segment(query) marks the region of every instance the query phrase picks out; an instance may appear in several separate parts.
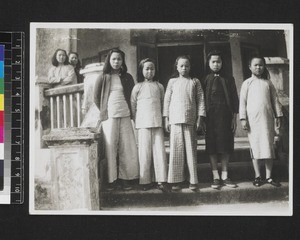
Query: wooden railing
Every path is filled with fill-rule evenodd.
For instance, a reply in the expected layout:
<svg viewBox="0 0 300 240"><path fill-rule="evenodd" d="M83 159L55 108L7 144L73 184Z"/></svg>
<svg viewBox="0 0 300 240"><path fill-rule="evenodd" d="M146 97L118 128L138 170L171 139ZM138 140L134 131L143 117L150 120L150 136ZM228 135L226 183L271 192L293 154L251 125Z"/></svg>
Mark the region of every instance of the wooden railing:
<svg viewBox="0 0 300 240"><path fill-rule="evenodd" d="M84 83L54 88L52 88L44 91L44 97L49 98L50 106L50 113L51 129L67 128L74 127L80 127L82 120L81 108L82 104L82 98L84 91Z"/></svg>

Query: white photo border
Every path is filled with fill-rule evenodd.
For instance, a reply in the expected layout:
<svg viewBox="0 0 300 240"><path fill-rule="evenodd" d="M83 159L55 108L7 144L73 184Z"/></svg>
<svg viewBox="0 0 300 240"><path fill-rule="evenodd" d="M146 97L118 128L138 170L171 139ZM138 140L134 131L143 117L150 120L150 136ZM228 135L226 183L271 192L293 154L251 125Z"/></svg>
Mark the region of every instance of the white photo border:
<svg viewBox="0 0 300 240"><path fill-rule="evenodd" d="M85 23L65 22L61 23L49 22L40 23L34 22L30 24L30 111L30 144L29 161L30 165L29 178L29 210L30 214L41 215L159 215L182 216L268 216L292 216L293 212L293 113L293 102L294 98L293 93L293 70L294 57L293 53L294 45L293 41L294 37L293 33L294 29L293 24L271 23L211 23L128 23L107 23L103 22L97 23ZM271 213L260 213L250 211L246 212L241 211L237 212L200 212L178 211L147 211L145 208L145 211L106 211L102 210L94 211L70 211L36 210L34 204L34 189L35 163L36 159L35 152L35 115L34 108L36 99L35 92L36 51L36 36L38 28L62 28L77 29L81 28L92 29L170 29L174 30L178 29L221 30L284 30L289 31L289 47L288 51L289 61L289 100L289 174L289 211L281 215L276 214L276 209Z"/></svg>

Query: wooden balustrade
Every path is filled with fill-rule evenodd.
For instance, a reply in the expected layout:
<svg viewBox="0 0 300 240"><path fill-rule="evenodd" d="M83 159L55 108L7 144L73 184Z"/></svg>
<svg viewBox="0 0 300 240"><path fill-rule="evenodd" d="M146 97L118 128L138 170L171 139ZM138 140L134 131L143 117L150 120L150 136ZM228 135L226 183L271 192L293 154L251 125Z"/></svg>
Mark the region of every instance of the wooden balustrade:
<svg viewBox="0 0 300 240"><path fill-rule="evenodd" d="M45 89L44 96L50 99L50 109L51 125L51 129L67 128L74 127L80 127L82 120L81 111L81 107L82 103L81 102L82 96L84 92L84 83L59 87L46 90Z"/></svg>

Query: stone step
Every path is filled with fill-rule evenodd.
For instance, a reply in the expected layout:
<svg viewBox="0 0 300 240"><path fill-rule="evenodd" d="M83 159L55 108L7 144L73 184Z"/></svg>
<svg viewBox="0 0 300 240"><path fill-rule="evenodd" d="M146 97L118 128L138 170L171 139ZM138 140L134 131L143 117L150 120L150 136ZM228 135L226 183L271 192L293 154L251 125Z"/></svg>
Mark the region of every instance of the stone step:
<svg viewBox="0 0 300 240"><path fill-rule="evenodd" d="M234 180L247 180L251 181L254 177L254 173L250 151L250 145L247 137L238 137L233 140L235 141L234 148L234 152L231 156L229 162L229 176ZM212 177L211 168L210 169L209 159L205 151L205 140L200 137L197 141L197 153L198 173L198 177L200 182L210 182ZM288 165L286 161L274 160L273 174L274 178L281 180L288 180ZM169 142L166 138L165 143L166 151L167 155L167 159L169 159L169 153L170 149ZM264 168L262 168L262 174L264 177ZM221 169L220 163L218 168Z"/></svg>
<svg viewBox="0 0 300 240"><path fill-rule="evenodd" d="M187 183L184 189L176 192L164 193L157 189L153 189L146 191L141 191L137 187L129 191L118 189L111 192L102 192L101 199L101 210L122 210L126 211L135 208L140 208L144 210L155 207L170 207L174 208L182 206L195 206L207 204L228 204L251 203L260 203L272 201L289 201L289 186L288 182L281 182L282 186L278 188L272 186L268 184L265 184L260 187L254 187L251 182L237 182L238 188L233 189L227 187L223 187L219 190L212 189L209 183L199 183L199 192L194 192L188 189Z"/></svg>

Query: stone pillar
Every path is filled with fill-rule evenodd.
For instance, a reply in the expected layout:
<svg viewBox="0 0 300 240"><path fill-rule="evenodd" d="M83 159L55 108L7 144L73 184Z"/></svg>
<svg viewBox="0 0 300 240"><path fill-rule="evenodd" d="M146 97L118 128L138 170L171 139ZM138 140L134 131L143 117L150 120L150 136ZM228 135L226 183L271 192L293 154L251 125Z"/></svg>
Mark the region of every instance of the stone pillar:
<svg viewBox="0 0 300 240"><path fill-rule="evenodd" d="M277 159L287 164L288 167L289 140L289 83L289 60L285 58L277 57L265 57L267 68L270 74L270 79L275 87L278 95L279 100L283 107L283 120L282 125L280 131L275 126L276 132L280 135L280 139L279 137L274 138L281 141L276 142L276 149Z"/></svg>
<svg viewBox="0 0 300 240"><path fill-rule="evenodd" d="M240 39L237 35L233 34L232 35L229 40L230 44L232 61L232 68L233 76L234 76L237 89L238 95L240 94L240 90L244 79L243 78L243 72L242 59L241 52ZM239 116L237 116L237 123L236 136L239 137L245 137L247 136L246 132L242 129L239 119Z"/></svg>
<svg viewBox="0 0 300 240"><path fill-rule="evenodd" d="M279 57L267 57L265 58L266 62L268 71L269 71L271 80L275 87L278 93L283 93L289 96L289 60L285 58Z"/></svg>
<svg viewBox="0 0 300 240"><path fill-rule="evenodd" d="M51 169L51 197L54 210L100 210L100 190L102 181L101 180L103 166L102 165L104 161L101 161L103 152L102 150L101 133L93 133L87 129L79 128L71 128L69 129L57 129L53 130L43 138L47 143L50 149Z"/></svg>
<svg viewBox="0 0 300 240"><path fill-rule="evenodd" d="M284 30L285 39L286 45L287 58L290 59L290 30Z"/></svg>
<svg viewBox="0 0 300 240"><path fill-rule="evenodd" d="M93 128L97 127L98 122L100 114L100 113L97 107L94 103L94 88L96 80L99 75L103 69L103 64L101 63L94 63L86 66L84 69L80 70L80 74L84 74L84 93L82 105L82 113L84 114L84 118L82 122L81 127L84 127L89 128L87 127Z"/></svg>
<svg viewBox="0 0 300 240"><path fill-rule="evenodd" d="M77 29L70 29L70 33L69 31L70 37L69 52L77 52L77 40L78 42L77 33Z"/></svg>

